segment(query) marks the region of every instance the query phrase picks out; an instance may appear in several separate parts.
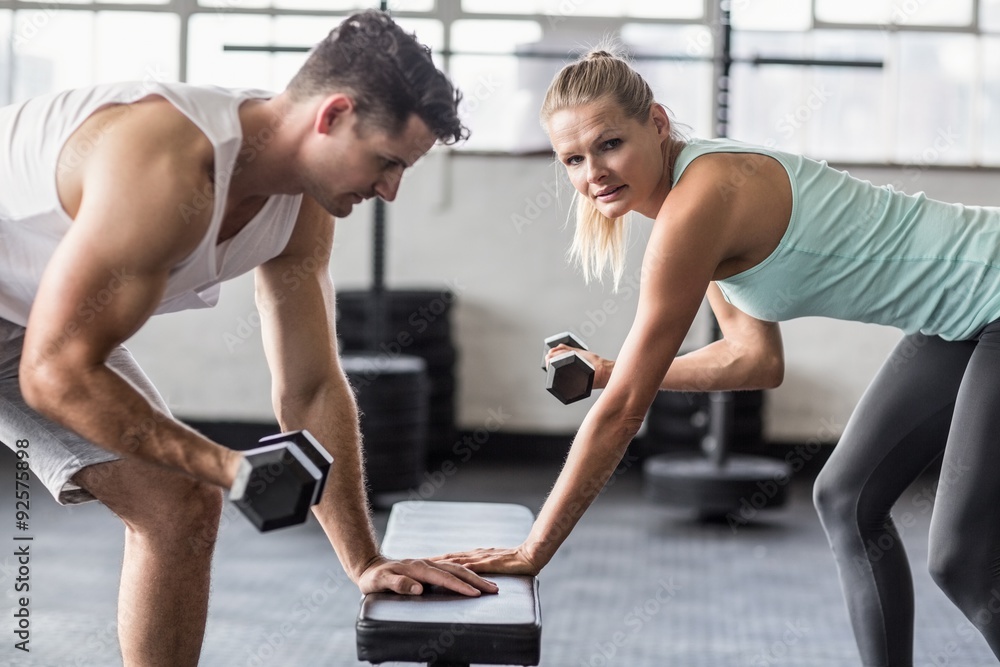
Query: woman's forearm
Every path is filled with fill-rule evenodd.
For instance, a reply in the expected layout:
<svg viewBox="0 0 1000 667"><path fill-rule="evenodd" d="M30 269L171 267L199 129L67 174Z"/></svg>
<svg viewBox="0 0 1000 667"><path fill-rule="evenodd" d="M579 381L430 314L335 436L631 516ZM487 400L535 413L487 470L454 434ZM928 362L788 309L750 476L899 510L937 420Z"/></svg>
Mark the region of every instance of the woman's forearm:
<svg viewBox="0 0 1000 667"><path fill-rule="evenodd" d="M575 438L565 464L534 525L525 545L529 558L540 570L549 561L589 506L599 494L619 463L640 425L595 409L588 414Z"/></svg>

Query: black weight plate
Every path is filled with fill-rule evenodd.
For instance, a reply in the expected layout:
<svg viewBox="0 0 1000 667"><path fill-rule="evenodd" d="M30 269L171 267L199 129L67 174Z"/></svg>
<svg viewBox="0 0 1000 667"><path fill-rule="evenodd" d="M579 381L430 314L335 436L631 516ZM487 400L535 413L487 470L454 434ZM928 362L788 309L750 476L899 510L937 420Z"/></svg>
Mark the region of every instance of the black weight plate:
<svg viewBox="0 0 1000 667"><path fill-rule="evenodd" d="M348 373L347 377L351 386L357 394L381 395L387 397L400 394L406 394L415 392L429 394L430 384L426 377L420 376L410 376L406 377L396 376L360 376Z"/></svg>
<svg viewBox="0 0 1000 667"><path fill-rule="evenodd" d="M436 426L432 425L428 428L427 435L427 449L434 452L450 451L460 442L460 438L454 428L449 425L442 425Z"/></svg>
<svg viewBox="0 0 1000 667"><path fill-rule="evenodd" d="M446 400L442 399L434 400L432 399L429 405L429 414L432 418L453 419L456 409L454 400Z"/></svg>
<svg viewBox="0 0 1000 667"><path fill-rule="evenodd" d="M437 433L445 432L449 433L455 431L455 422L454 418L449 419L445 418L438 418L428 420L428 439L432 439L432 434Z"/></svg>
<svg viewBox="0 0 1000 667"><path fill-rule="evenodd" d="M395 427L387 425L371 426L362 425L362 433L366 442L379 443L387 442L392 443L400 443L407 442L419 444L426 441L428 426L424 425Z"/></svg>
<svg viewBox="0 0 1000 667"><path fill-rule="evenodd" d="M370 411L363 414L361 418L361 422L364 426L369 427L390 428L413 427L429 423L427 410L416 410L394 411L378 410L380 411Z"/></svg>
<svg viewBox="0 0 1000 667"><path fill-rule="evenodd" d="M707 409L709 402L708 394L701 392L678 392L664 391L657 394L651 406L650 411L655 413L685 415L690 414L702 409ZM739 391L733 392L735 408L737 414L757 412L762 408L764 391L759 390L752 391Z"/></svg>
<svg viewBox="0 0 1000 667"><path fill-rule="evenodd" d="M350 384L358 390L364 390L381 391L385 393L397 393L401 391L412 391L416 390L429 392L431 386L430 381L425 373L415 374L381 374L373 372L364 374L352 372L344 373L350 379Z"/></svg>
<svg viewBox="0 0 1000 667"><path fill-rule="evenodd" d="M428 448L438 452L443 449L450 450L459 440L456 429L452 423L436 423L432 422L428 427L427 436Z"/></svg>
<svg viewBox="0 0 1000 667"><path fill-rule="evenodd" d="M412 307L396 306L385 312L389 335L385 339L395 339L397 334L405 332L415 337L430 335L447 335L450 331L450 308L442 309L439 304L429 305L433 302L426 302ZM347 328L353 331L363 330L371 314L368 306L338 302L337 307L338 330Z"/></svg>
<svg viewBox="0 0 1000 667"><path fill-rule="evenodd" d="M673 416L657 416L649 415L647 419L647 432L658 439L681 442L698 442L707 432L707 425L699 425L687 417Z"/></svg>
<svg viewBox="0 0 1000 667"><path fill-rule="evenodd" d="M450 371L454 368L458 360L459 356L457 348L452 345L446 345L420 346L416 344L412 347L412 352L408 352L424 359L430 372L440 373Z"/></svg>
<svg viewBox="0 0 1000 667"><path fill-rule="evenodd" d="M425 326L421 324L416 328L406 323L395 322L388 325L388 329L382 332L379 340L375 341L374 350L378 352L401 353L410 354L426 350L433 350L452 345L451 329L445 320ZM368 329L367 320L351 320L339 319L337 325L337 337L341 340L339 348L342 352L369 350L369 337L374 333Z"/></svg>
<svg viewBox="0 0 1000 667"><path fill-rule="evenodd" d="M414 382L397 382L376 380L369 382L355 378L347 378L358 400L365 399L387 402L414 396L424 397L429 403L430 398L429 391L429 386L426 381Z"/></svg>
<svg viewBox="0 0 1000 667"><path fill-rule="evenodd" d="M341 365L345 372L350 375L387 377L395 375L411 375L424 374L426 370L426 363L419 357L405 354L393 355L383 352L361 352L357 353L345 354L341 356Z"/></svg>
<svg viewBox="0 0 1000 667"><path fill-rule="evenodd" d="M391 395L372 393L356 394L358 406L361 411L367 414L397 411L405 412L410 411L428 411L430 403L427 395L421 392L410 392Z"/></svg>
<svg viewBox="0 0 1000 667"><path fill-rule="evenodd" d="M763 405L765 392L762 390L753 390L749 391L740 391L734 392L735 402L737 411L746 410L759 410Z"/></svg>
<svg viewBox="0 0 1000 667"><path fill-rule="evenodd" d="M364 448L373 451L393 451L403 449L424 448L426 444L426 428L422 431L398 429L399 430L380 430L362 431Z"/></svg>
<svg viewBox="0 0 1000 667"><path fill-rule="evenodd" d="M656 413L685 415L691 414L707 407L708 402L707 394L696 392L684 392L662 391L657 393L651 406L651 411Z"/></svg>
<svg viewBox="0 0 1000 667"><path fill-rule="evenodd" d="M454 302L454 296L449 290L392 290L383 292L383 298L388 310L395 312L401 312L417 310L423 308L437 312L444 312L450 309L450 305ZM346 309L357 310L368 308L373 295L370 290L339 290L337 294L337 303Z"/></svg>
<svg viewBox="0 0 1000 667"><path fill-rule="evenodd" d="M781 506L785 501L790 472L788 465L779 460L743 455L732 455L720 466L698 454L662 454L648 458L643 465L645 494L651 499L666 505L691 509L703 516L716 516L739 510L745 506L757 509Z"/></svg>
<svg viewBox="0 0 1000 667"><path fill-rule="evenodd" d="M422 470L425 464L426 451L420 447L400 448L394 451L365 451L365 469L370 473L378 472L380 474L404 474Z"/></svg>
<svg viewBox="0 0 1000 667"><path fill-rule="evenodd" d="M429 392L430 400L433 405L440 405L453 403L457 388L455 383L446 382L443 387L435 386L433 379L432 386Z"/></svg>
<svg viewBox="0 0 1000 667"><path fill-rule="evenodd" d="M375 417L385 415L391 419L404 419L411 415L418 417L427 415L431 406L429 398L426 393L418 392L411 392L387 397L369 393L364 393L357 396L359 406L364 413Z"/></svg>
<svg viewBox="0 0 1000 667"><path fill-rule="evenodd" d="M448 312L456 299L454 293L446 288L435 288L419 288L397 289L384 291L382 296L391 312L402 313L408 311L419 311L422 307L434 313L443 312ZM353 308L362 308L366 306L372 297L372 292L368 290L342 290L337 293L338 304Z"/></svg>
<svg viewBox="0 0 1000 667"><path fill-rule="evenodd" d="M420 476L407 472L402 474L396 473L388 473L385 475L372 478L367 480L368 490L369 494L383 494L389 492L408 492L413 488L418 487L421 481Z"/></svg>
<svg viewBox="0 0 1000 667"><path fill-rule="evenodd" d="M424 467L425 453L417 449L412 453L378 453L366 454L365 459L366 471L376 470L381 474L405 474L420 470Z"/></svg>
<svg viewBox="0 0 1000 667"><path fill-rule="evenodd" d="M410 394L404 394L395 398L395 400L375 400L381 398L376 395L366 394L359 397L359 404L364 406L363 411L367 414L377 417L384 414L391 419L404 419L411 415L419 417L428 415L431 403L426 393L414 392Z"/></svg>
<svg viewBox="0 0 1000 667"><path fill-rule="evenodd" d="M416 340L408 346L398 346L387 345L383 347L379 346L373 351L366 349L366 345L363 339L341 336L341 353L345 355L379 355L392 357L397 356L413 356L424 359L429 374L439 374L452 372L459 358L458 349L446 341L441 343L435 342L426 343Z"/></svg>
<svg viewBox="0 0 1000 667"><path fill-rule="evenodd" d="M382 447L384 443L412 443L418 445L426 442L427 426L423 425L412 427L394 427L386 426L370 427L362 424L362 432L365 443L371 443L372 447L377 446Z"/></svg>
<svg viewBox="0 0 1000 667"><path fill-rule="evenodd" d="M662 433L685 434L707 433L710 427L709 416L703 412L688 416L674 415L656 415L650 414L647 418L647 427L651 432ZM763 428L763 416L757 412L734 416L732 434L736 436L761 433Z"/></svg>
<svg viewBox="0 0 1000 667"><path fill-rule="evenodd" d="M758 413L750 415L738 415L735 421L733 434L736 439L743 439L762 436L763 431L763 416Z"/></svg>
<svg viewBox="0 0 1000 667"><path fill-rule="evenodd" d="M398 376L374 377L376 378L347 376L357 396L372 396L387 400L397 397L417 394L429 396L430 384L426 378L421 376L412 376L405 378Z"/></svg>

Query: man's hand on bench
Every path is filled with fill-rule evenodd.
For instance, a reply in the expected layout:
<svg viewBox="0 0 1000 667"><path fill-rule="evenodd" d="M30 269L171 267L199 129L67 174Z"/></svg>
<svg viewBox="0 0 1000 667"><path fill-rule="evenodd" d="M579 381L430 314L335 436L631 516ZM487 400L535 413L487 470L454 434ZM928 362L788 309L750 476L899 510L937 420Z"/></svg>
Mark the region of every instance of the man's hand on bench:
<svg viewBox="0 0 1000 667"><path fill-rule="evenodd" d="M423 583L439 586L460 594L475 597L485 593L497 593L498 589L496 584L475 574L471 569L454 563L415 559L393 560L380 556L368 565L359 579L358 584L363 594L386 591L409 595L420 595L423 591Z"/></svg>
<svg viewBox="0 0 1000 667"><path fill-rule="evenodd" d="M530 559L525 552L524 544L516 548L482 548L469 551L451 553L429 559L439 565L450 564L463 566L474 572L485 573L522 575L537 576L540 570Z"/></svg>

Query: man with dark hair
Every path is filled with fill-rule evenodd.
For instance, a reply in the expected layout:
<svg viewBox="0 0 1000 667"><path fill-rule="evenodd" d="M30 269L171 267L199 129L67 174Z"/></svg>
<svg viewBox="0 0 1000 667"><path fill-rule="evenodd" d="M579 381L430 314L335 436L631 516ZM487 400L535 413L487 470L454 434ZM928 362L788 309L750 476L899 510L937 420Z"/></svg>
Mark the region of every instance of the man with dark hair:
<svg viewBox="0 0 1000 667"><path fill-rule="evenodd" d="M446 76L434 67L430 49L415 41L385 14L372 10L350 18L332 31L329 36L316 46L307 60L288 85L288 91L294 101L314 97L331 88L351 92L364 123L378 126L392 133L399 131L411 114L416 114L442 143L451 144L467 138L468 132L458 117L457 111L460 95L450 84Z"/></svg>
<svg viewBox="0 0 1000 667"><path fill-rule="evenodd" d="M254 269L265 351L273 377L272 400L281 428L310 430L336 459L322 499L313 510L349 576L365 591L421 592L423 583L438 584L467 595L496 591L496 586L459 566L386 560L377 549L365 497L357 408L336 354L333 287L327 270L336 217L346 216L362 200L377 196L393 201L403 172L437 141L454 142L466 135L455 111L460 95L434 66L427 51L380 12L351 16L317 48L290 88L278 94L164 83L101 85L39 97L0 110L0 184L0 374L0 438L9 446L30 441L30 466L61 505L100 500L125 523L125 551L119 598L119 637L125 665L178 667L197 664L206 623L211 559L222 508L222 490L231 487L243 456L178 423L122 344L154 314L215 305L220 282ZM290 284L282 277L319 258L324 268Z"/></svg>

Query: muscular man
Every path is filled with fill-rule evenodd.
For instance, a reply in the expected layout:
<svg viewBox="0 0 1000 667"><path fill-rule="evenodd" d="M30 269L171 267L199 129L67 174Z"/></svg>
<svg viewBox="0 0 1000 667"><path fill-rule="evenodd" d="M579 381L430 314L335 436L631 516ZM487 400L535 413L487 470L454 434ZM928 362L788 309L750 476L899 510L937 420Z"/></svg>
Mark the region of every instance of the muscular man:
<svg viewBox="0 0 1000 667"><path fill-rule="evenodd" d="M211 558L222 506L222 489L230 488L242 456L179 424L122 344L154 314L214 305L221 282L254 269L267 360L273 376L273 405L282 430L309 429L336 459L322 500L313 510L347 572L363 591L421 592L421 583L439 584L471 596L497 588L459 565L386 560L377 549L365 500L357 410L335 350L333 285L325 268L292 283L282 278L306 262L330 259L335 217L347 216L355 204L372 197L394 200L402 173L439 140L449 144L466 136L456 110L460 95L433 63L428 51L381 13L368 12L348 18L317 46L286 89L279 94L173 84L105 85L53 94L0 109L0 236L0 438L9 445L28 438L32 469L61 505L100 500L125 523L126 537L119 603L119 637L125 665L196 665L206 622Z"/></svg>

